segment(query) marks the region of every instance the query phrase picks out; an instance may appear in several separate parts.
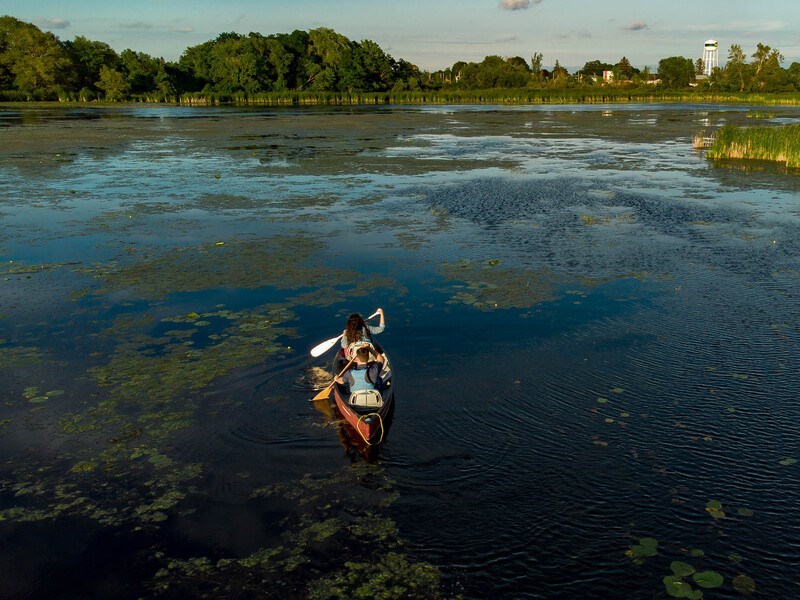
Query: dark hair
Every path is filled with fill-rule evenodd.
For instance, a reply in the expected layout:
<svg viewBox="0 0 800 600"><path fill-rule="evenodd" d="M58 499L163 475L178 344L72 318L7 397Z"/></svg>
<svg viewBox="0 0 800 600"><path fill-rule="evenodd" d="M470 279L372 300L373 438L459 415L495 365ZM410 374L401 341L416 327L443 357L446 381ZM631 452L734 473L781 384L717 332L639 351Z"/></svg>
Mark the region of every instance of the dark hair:
<svg viewBox="0 0 800 600"><path fill-rule="evenodd" d="M363 345L357 349L356 353L357 357L368 362L370 358L371 348L369 345Z"/></svg>
<svg viewBox="0 0 800 600"><path fill-rule="evenodd" d="M345 333L348 344L362 340L364 331L369 335L369 330L365 321L361 315L357 313L353 313L349 317L346 324Z"/></svg>

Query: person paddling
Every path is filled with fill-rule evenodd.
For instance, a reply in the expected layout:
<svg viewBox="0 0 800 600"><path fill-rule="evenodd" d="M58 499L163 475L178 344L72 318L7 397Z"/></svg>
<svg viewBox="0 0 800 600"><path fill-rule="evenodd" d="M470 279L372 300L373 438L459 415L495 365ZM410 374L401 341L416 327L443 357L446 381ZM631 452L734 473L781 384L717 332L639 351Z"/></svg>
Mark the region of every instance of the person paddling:
<svg viewBox="0 0 800 600"><path fill-rule="evenodd" d="M382 383L380 375L386 360L382 353L377 353L377 360L370 360L372 348L366 345L358 348L356 352L354 365L342 375L335 378L335 381L340 384L347 384L351 393L362 390L371 389L381 391Z"/></svg>
<svg viewBox="0 0 800 600"><path fill-rule="evenodd" d="M345 357L349 359L353 357L355 351L364 344L372 344L375 348L376 352L381 353L383 349L375 341L373 336L384 331L385 327L385 316L382 308L378 308L376 312L380 315L379 325L370 328L363 317L357 313L351 314L348 319L341 340L341 345Z"/></svg>

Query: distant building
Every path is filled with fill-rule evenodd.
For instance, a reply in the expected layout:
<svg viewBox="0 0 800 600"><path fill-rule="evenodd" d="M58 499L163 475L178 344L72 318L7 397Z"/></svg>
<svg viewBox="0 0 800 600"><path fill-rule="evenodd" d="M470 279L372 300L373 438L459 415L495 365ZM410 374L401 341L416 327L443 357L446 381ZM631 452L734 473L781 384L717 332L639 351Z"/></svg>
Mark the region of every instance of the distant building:
<svg viewBox="0 0 800 600"><path fill-rule="evenodd" d="M718 68L718 41L711 39L704 42L703 63L703 72L706 76L710 76L714 68Z"/></svg>
<svg viewBox="0 0 800 600"><path fill-rule="evenodd" d="M608 70L604 70L602 74L603 76L603 80L605 83L609 83L613 81L614 77L613 71Z"/></svg>

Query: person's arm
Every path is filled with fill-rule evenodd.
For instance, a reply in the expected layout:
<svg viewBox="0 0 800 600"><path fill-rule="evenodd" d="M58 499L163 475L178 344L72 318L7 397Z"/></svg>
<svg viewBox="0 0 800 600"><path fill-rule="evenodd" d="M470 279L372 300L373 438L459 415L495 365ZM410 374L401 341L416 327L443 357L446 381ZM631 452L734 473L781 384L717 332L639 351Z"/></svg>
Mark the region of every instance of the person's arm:
<svg viewBox="0 0 800 600"><path fill-rule="evenodd" d="M336 382L343 385L346 384L350 387L356 382L349 369L343 376L338 376L334 378Z"/></svg>
<svg viewBox="0 0 800 600"><path fill-rule="evenodd" d="M379 321L379 325L369 328L371 334L378 334L384 331L385 327L385 316L384 312L382 308L378 308L377 311L380 317Z"/></svg>
<svg viewBox="0 0 800 600"><path fill-rule="evenodd" d="M341 347L344 349L348 348L349 342L347 338L346 331L347 330L343 330L343 333L341 339Z"/></svg>

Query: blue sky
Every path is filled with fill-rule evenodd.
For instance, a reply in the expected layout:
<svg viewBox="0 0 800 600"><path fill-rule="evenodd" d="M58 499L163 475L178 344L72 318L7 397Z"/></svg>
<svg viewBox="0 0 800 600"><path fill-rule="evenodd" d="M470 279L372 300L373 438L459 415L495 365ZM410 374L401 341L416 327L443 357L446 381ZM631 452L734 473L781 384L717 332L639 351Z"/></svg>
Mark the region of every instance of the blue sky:
<svg viewBox="0 0 800 600"><path fill-rule="evenodd" d="M528 60L535 51L544 54L544 67L551 67L556 60L572 70L593 59L615 63L625 54L634 66L656 66L659 59L671 56L700 57L705 39L719 40L721 66L731 44L738 43L749 56L759 41L782 51L785 66L800 60L800 10L796 0L672 0L658 1L614 0L603 2L593 0L134 0L2 0L0 12L33 23L67 41L79 35L108 43L118 51L128 48L176 61L186 48L212 39L224 31L270 34L329 27L355 41L371 39L395 58L403 58L428 71L449 67L457 60L480 61L487 55L520 56Z"/></svg>

